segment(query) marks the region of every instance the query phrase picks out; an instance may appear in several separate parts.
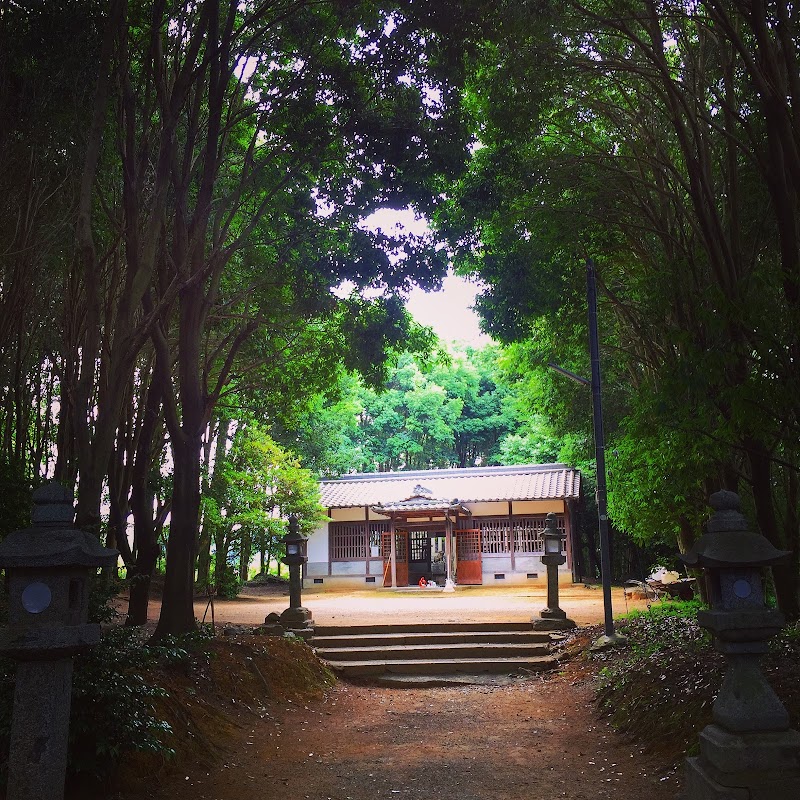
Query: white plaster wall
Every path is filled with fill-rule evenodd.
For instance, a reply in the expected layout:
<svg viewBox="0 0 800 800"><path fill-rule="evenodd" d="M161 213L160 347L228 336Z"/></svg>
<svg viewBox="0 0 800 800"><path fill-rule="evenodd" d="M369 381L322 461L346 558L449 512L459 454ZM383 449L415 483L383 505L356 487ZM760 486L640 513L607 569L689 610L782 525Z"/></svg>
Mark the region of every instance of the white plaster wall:
<svg viewBox="0 0 800 800"><path fill-rule="evenodd" d="M487 575L491 576L496 572L503 572L510 573L512 568L510 555L500 555L496 556L484 554L482 560L482 570L485 580Z"/></svg>
<svg viewBox="0 0 800 800"><path fill-rule="evenodd" d="M517 553L515 556L515 566L517 572L525 573L538 572L540 575L546 573L546 567L541 561L539 556L521 556Z"/></svg>
<svg viewBox="0 0 800 800"><path fill-rule="evenodd" d="M325 562L327 573L328 550L329 539L328 534L328 523L325 522L311 534L307 541L306 548L306 552L309 562Z"/></svg>
<svg viewBox="0 0 800 800"><path fill-rule="evenodd" d="M374 583L368 583L363 575L359 576L340 575L328 576L321 576L322 583L314 583L313 578L304 579L303 588L316 592L370 589L378 589L383 587L380 578L376 578Z"/></svg>
<svg viewBox="0 0 800 800"><path fill-rule="evenodd" d="M316 562L308 561L305 566L305 575L314 577L325 576L328 574L328 566L327 561L321 562Z"/></svg>
<svg viewBox="0 0 800 800"><path fill-rule="evenodd" d="M365 563L362 559L361 561L334 561L331 565L331 571L333 575L365 575Z"/></svg>

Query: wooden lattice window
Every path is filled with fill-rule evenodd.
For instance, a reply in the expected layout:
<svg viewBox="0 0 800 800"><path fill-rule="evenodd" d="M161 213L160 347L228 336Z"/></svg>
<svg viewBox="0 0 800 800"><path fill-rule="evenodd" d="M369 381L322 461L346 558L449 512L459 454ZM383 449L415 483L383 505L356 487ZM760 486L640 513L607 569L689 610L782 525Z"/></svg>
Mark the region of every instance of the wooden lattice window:
<svg viewBox="0 0 800 800"><path fill-rule="evenodd" d="M481 551L481 532L479 529L457 530L456 539L457 559L459 562L466 561L476 561L480 559Z"/></svg>
<svg viewBox="0 0 800 800"><path fill-rule="evenodd" d="M395 536L396 560L404 563L407 559L407 535L396 531ZM391 559L391 533L385 533L382 537L382 558L387 561Z"/></svg>
<svg viewBox="0 0 800 800"><path fill-rule="evenodd" d="M331 560L362 560L368 557L368 545L367 526L365 522L349 522L347 523L333 523L329 524L330 556Z"/></svg>
<svg viewBox="0 0 800 800"><path fill-rule="evenodd" d="M473 520L473 524L481 531L481 546L483 554L505 554L510 552L510 539L509 522L508 518L500 518L496 519L489 519Z"/></svg>
<svg viewBox="0 0 800 800"><path fill-rule="evenodd" d="M544 551L543 541L546 519L545 515L514 518L514 540L515 552L522 553L540 553ZM565 530L565 523L563 515L558 515L557 520L558 530L563 534Z"/></svg>
<svg viewBox="0 0 800 800"><path fill-rule="evenodd" d="M373 521L369 523L369 540L370 548L375 547L380 548L382 534L390 531L391 524L388 521L382 522Z"/></svg>
<svg viewBox="0 0 800 800"><path fill-rule="evenodd" d="M421 562L429 560L429 535L427 531L412 531L410 534L410 547L411 553L410 560L414 562Z"/></svg>
<svg viewBox="0 0 800 800"><path fill-rule="evenodd" d="M346 522L329 523L329 533L330 557L332 561L341 560L349 561L366 559L370 554L370 546L380 546L380 538L382 533L389 530L390 522L371 521L371 522Z"/></svg>

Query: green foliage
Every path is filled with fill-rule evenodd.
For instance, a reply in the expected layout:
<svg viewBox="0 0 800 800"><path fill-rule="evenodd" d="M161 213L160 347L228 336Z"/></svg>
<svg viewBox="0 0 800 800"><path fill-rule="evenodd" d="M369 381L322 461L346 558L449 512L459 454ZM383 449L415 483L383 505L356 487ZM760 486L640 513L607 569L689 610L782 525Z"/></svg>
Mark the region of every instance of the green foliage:
<svg viewBox="0 0 800 800"><path fill-rule="evenodd" d="M722 660L711 647L711 638L696 623L698 603L656 603L646 612L634 612L620 622L619 631L628 637L630 648L601 671L597 692L597 700L601 712L610 719L615 728L632 736L644 744L659 742L678 755L694 745L699 729L710 719L710 711L722 674Z"/></svg>
<svg viewBox="0 0 800 800"><path fill-rule="evenodd" d="M220 569L215 569L215 582L216 595L223 599L235 599L238 595L241 585L238 572L235 565L227 563Z"/></svg>
<svg viewBox="0 0 800 800"><path fill-rule="evenodd" d="M376 389L359 383L353 376L344 376L340 381L335 402L318 402L298 426L299 440L294 446L325 475L400 469L419 469L517 463L524 457L548 460L558 451L543 419L529 422L500 366L502 353L499 347L488 346L481 349L470 348L452 353L431 350L425 357L408 353L399 357L383 385Z"/></svg>
<svg viewBox="0 0 800 800"><path fill-rule="evenodd" d="M697 625L697 612L705 606L698 600L690 601L667 601L655 603L646 610L635 610L620 618L619 629L629 640L631 651L634 657L652 653L669 651L675 647L701 651L707 651L711 642L709 634Z"/></svg>

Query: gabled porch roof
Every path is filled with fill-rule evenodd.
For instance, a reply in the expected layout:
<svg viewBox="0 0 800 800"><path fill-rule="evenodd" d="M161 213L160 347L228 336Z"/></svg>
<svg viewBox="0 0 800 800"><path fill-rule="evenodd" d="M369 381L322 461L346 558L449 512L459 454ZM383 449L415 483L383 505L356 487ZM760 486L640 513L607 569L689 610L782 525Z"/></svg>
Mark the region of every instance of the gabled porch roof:
<svg viewBox="0 0 800 800"><path fill-rule="evenodd" d="M393 503L385 503L371 507L375 513L388 516L405 517L422 513L451 513L469 515L469 509L462 505L458 499L449 500L435 498L430 490L418 484L414 489L412 495L406 499Z"/></svg>

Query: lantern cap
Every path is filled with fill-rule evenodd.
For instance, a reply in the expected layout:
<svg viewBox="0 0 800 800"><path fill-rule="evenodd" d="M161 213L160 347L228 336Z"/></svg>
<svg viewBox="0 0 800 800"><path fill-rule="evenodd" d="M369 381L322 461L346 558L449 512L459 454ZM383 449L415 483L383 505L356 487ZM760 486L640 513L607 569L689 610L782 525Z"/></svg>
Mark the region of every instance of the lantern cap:
<svg viewBox="0 0 800 800"><path fill-rule="evenodd" d="M708 533L701 537L686 554L679 556L689 566L722 567L751 566L755 567L768 566L785 561L791 554L787 551L778 550L762 535L749 530L746 518L741 512L741 501L739 495L729 490L722 490L711 495L709 503L715 511L707 524Z"/></svg>
<svg viewBox="0 0 800 800"><path fill-rule="evenodd" d="M87 532L72 527L74 512L72 501L72 492L54 481L37 489L33 494L32 527L12 532L0 544L0 567L60 567L73 566L100 567L114 565L119 554L117 550L103 547L96 537Z"/></svg>
<svg viewBox="0 0 800 800"><path fill-rule="evenodd" d="M283 542L303 542L308 538L301 533L298 519L295 514L290 514L288 522L288 532L283 538Z"/></svg>

